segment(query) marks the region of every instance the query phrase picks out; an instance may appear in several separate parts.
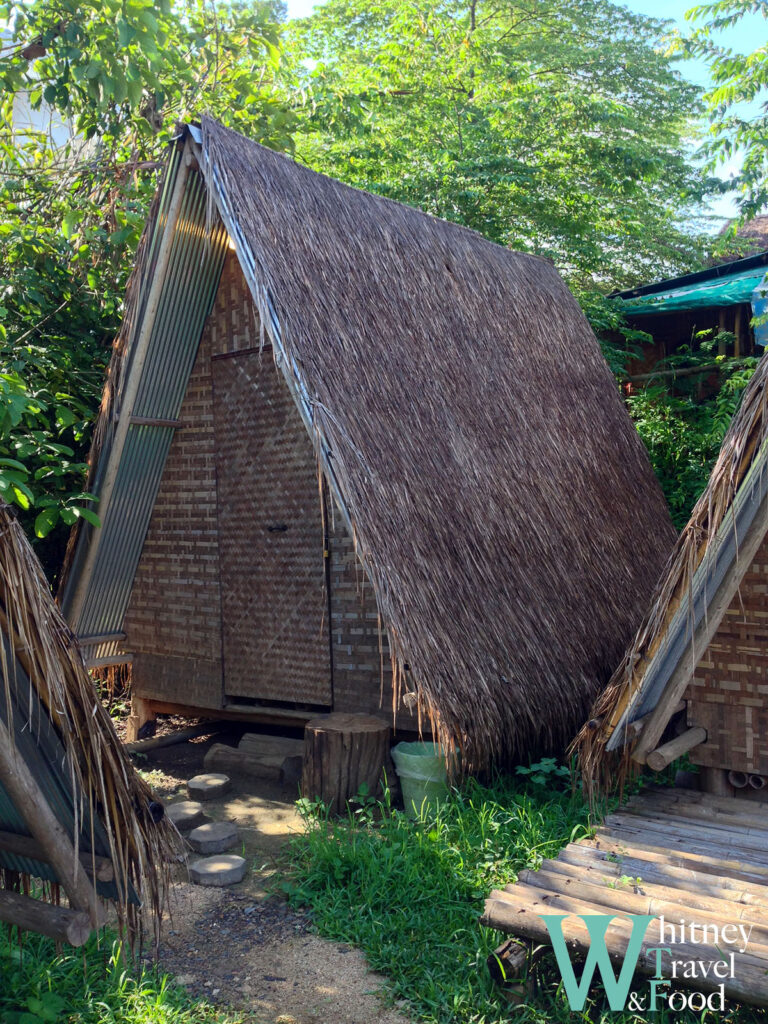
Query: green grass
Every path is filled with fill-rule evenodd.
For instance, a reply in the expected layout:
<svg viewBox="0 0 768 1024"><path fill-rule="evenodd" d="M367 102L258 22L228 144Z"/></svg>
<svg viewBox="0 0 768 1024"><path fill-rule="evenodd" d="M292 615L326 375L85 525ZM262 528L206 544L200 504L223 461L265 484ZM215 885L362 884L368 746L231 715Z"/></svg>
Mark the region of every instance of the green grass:
<svg viewBox="0 0 768 1024"><path fill-rule="evenodd" d="M617 1024L668 1024L680 1022L755 1024L766 1021L765 1012L731 1007L724 1013L685 1014L664 1012L646 1015L610 1011L600 985L594 987L583 1013L570 1012L552 953L547 953L538 966L527 1005L512 1007L487 973L486 958L504 937L478 924L483 902L492 888L512 882L524 867L538 867L542 859L555 856L561 846L588 833L590 816L582 800L553 775L543 785L517 780L501 781L487 789L472 780L442 807L434 819L413 822L386 804L373 807L370 803L348 819L333 822L309 813L307 833L296 837L289 848L289 875L284 887L292 903L309 907L319 934L359 946L366 954L371 967L386 976L392 999L409 1001L413 1018L422 1024L554 1024L581 1020Z"/></svg>
<svg viewBox="0 0 768 1024"><path fill-rule="evenodd" d="M209 1004L192 1000L185 991L170 983L168 978L136 967L132 969L120 952L120 946L110 938L93 939L81 950L57 951L55 943L42 937L26 934L21 945L9 939L8 930L4 927L0 936L0 1024L148 1024L237 1024L248 1018L223 1015Z"/></svg>

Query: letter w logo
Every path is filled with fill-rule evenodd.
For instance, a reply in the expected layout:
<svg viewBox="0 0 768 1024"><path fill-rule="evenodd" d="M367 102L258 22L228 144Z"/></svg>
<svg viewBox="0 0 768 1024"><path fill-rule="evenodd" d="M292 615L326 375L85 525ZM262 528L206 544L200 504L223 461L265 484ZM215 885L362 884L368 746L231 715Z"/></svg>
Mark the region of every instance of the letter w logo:
<svg viewBox="0 0 768 1024"><path fill-rule="evenodd" d="M615 915L572 915L582 918L590 937L590 946L580 982L577 982L562 930L562 922L567 915L539 915L546 925L548 930L571 1010L578 1011L583 1009L596 967L599 968L611 1010L620 1011L625 1008L632 980L648 925L654 918L646 915L628 915L632 921L632 931L618 979L614 973L605 938L607 928Z"/></svg>

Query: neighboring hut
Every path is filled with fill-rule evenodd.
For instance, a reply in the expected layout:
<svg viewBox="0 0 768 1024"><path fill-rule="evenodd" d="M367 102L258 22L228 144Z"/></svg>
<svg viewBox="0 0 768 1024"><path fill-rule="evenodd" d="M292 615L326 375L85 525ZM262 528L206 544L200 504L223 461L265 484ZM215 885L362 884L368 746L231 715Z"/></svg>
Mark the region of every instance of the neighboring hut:
<svg viewBox="0 0 768 1024"><path fill-rule="evenodd" d="M592 721L582 729L577 745L585 781L591 787L604 777L621 778L615 767L618 757L626 771L630 761L657 769L684 753L703 770L707 786L721 795L732 791L727 781L743 789L748 785L768 792L768 698L768 537L768 471L766 380L768 361L763 358L746 390L738 412L726 436L707 487L695 507L659 583L651 608L608 688L594 707ZM673 718L682 732L659 752L659 744Z"/></svg>
<svg viewBox="0 0 768 1024"><path fill-rule="evenodd" d="M768 290L763 283L768 267L768 252L765 247L766 218L757 218L761 223L754 222L743 229L734 243L741 241L748 255L675 278L663 280L617 293L615 297L621 300L623 312L631 328L651 334L654 342L641 346L641 356L631 364L630 379L643 379L642 375L651 372L659 361L674 355L686 346L698 352L703 341L717 339L717 348L711 356L724 356L744 357L760 354L768 339L768 326L753 320L765 312L765 295ZM714 365L692 371L697 375L713 371ZM762 239L759 251L754 251Z"/></svg>
<svg viewBox="0 0 768 1024"><path fill-rule="evenodd" d="M96 430L89 488L99 494L100 531L84 525L71 543L62 606L95 666L132 660L135 727L156 710L297 723L322 711L395 709L399 729L430 727L448 744L462 748L468 768L563 747L615 666L675 537L661 493L587 320L551 265L504 249L461 227L332 181L207 120L178 138L145 232Z"/></svg>
<svg viewBox="0 0 768 1024"><path fill-rule="evenodd" d="M0 920L80 946L103 920L101 899L115 902L119 923L134 933L141 899L159 922L163 868L173 848L171 827L159 819L163 808L153 802L147 786L137 777L116 735L111 719L99 702L75 640L55 604L41 568L12 512L0 504L0 649L3 683L0 689ZM57 906L62 891L68 899L68 907Z"/></svg>
<svg viewBox="0 0 768 1024"><path fill-rule="evenodd" d="M575 745L585 785L592 796L623 786L633 765L660 771L685 753L701 770L700 789L648 785L608 816L589 837L569 844L535 870L522 871L515 884L490 892L483 923L515 936L500 946L488 965L499 980L518 977L526 968L531 944L551 942L544 915L562 915L562 935L573 958L588 956L592 943L584 915L607 915L611 921L603 941L612 961L623 966L637 915L649 915L635 970L672 986L659 1000L663 1008L676 985L694 988L690 1008L703 1009L703 992L715 992L709 1005L722 1009L720 985L728 999L768 1007L768 578L768 360L763 357L747 389L708 483L665 568L647 615L606 691L598 700ZM730 964L725 974L704 969L727 958ZM669 1007L679 1011L685 1003L677 992ZM645 982L633 980L633 987L646 999ZM739 945L727 943L742 930Z"/></svg>

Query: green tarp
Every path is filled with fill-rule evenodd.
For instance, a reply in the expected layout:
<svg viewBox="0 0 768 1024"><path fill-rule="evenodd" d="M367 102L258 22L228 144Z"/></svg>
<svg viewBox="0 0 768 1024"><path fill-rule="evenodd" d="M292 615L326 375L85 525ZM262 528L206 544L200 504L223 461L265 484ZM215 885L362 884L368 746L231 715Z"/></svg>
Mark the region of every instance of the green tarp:
<svg viewBox="0 0 768 1024"><path fill-rule="evenodd" d="M754 290L761 282L766 274L766 266L761 266L753 269L685 285L671 290L624 300L625 313L638 314L663 313L707 307L718 307L751 302Z"/></svg>

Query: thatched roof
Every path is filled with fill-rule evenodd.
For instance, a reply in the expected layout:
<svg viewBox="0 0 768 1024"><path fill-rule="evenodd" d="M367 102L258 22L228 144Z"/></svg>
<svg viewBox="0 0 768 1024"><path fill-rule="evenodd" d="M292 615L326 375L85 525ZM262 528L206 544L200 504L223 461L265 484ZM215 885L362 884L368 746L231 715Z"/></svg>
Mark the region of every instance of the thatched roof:
<svg viewBox="0 0 768 1024"><path fill-rule="evenodd" d="M634 627L675 536L661 492L588 323L552 265L540 259L511 252L460 227L324 177L205 119L202 128L202 167L284 371L306 407L318 449L326 452L334 486L351 522L359 556L370 578L388 631L398 687L416 692L445 742L459 745L475 767L494 758L520 758L565 744L594 696L603 687Z"/></svg>
<svg viewBox="0 0 768 1024"><path fill-rule="evenodd" d="M111 719L97 697L73 635L51 597L46 578L22 530L7 505L0 505L0 658L4 683L0 695L0 724L9 734L23 774L27 773L87 869L90 857L107 858L112 864L112 879L96 885L98 895L116 903L119 924L135 934L140 901L159 918L162 880L174 842L175 831L165 821L155 822L156 812L149 789L136 774L116 734ZM0 765L0 889L28 890L31 878L42 879L49 896L56 899L60 885L74 901L66 880L58 876L48 860L25 854L25 847L40 847L40 808L14 799L4 765L5 750ZM8 835L23 837L18 850Z"/></svg>
<svg viewBox="0 0 768 1024"><path fill-rule="evenodd" d="M314 440L321 467L354 534L357 552L373 585L392 651L396 693L413 692L444 742L461 748L470 769L564 747L608 678L634 629L675 536L662 494L589 325L553 266L541 259L511 252L466 229L329 179L207 120L185 142L197 154L205 183L211 229L222 219L232 240L272 351ZM99 445L107 434L111 391L105 396ZM134 280L146 278L152 260L145 259ZM111 380L125 380L119 365L112 365ZM72 555L73 590L80 569ZM125 329L115 356L123 360Z"/></svg>
<svg viewBox="0 0 768 1024"><path fill-rule="evenodd" d="M698 614L706 616L706 603L715 591L713 577L717 557L727 545L737 550L742 538L735 509L737 492L755 505L765 486L765 443L768 433L768 404L765 391L768 361L763 357L743 396L741 405L729 429L707 485L680 536L658 582L645 617L608 686L593 706L589 722L582 728L574 744L587 789L622 784L629 769L634 733L624 727L641 716L649 714L660 700L661 692L648 693L650 676L660 657L672 649L671 634L673 629L690 643L694 621L694 597L700 594L702 607ZM690 670L704 651L688 651Z"/></svg>

